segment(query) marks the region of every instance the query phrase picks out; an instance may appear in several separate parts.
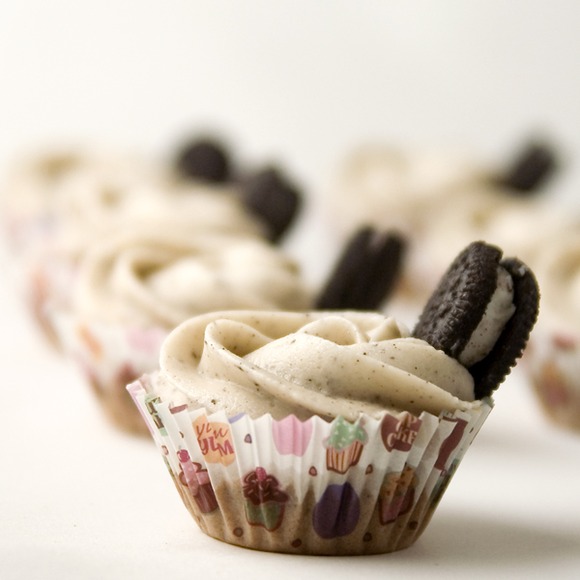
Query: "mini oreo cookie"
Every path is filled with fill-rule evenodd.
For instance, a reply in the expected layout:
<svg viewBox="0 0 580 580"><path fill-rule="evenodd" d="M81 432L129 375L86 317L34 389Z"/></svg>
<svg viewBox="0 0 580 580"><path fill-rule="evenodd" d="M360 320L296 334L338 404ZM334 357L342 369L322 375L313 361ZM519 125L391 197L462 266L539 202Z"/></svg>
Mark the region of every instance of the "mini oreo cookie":
<svg viewBox="0 0 580 580"><path fill-rule="evenodd" d="M277 242L287 230L299 211L301 204L301 195L298 189L284 176L280 170L274 167L267 167L244 180L241 185L241 198L247 209L263 221L268 229L268 237L272 242Z"/></svg>
<svg viewBox="0 0 580 580"><path fill-rule="evenodd" d="M513 302L516 310L504 326L491 351L480 360L467 368L474 378L475 396L480 398L490 395L508 375L517 360L522 354L538 315L539 291L535 277L525 264L514 258L502 260L502 251L497 247L478 241L471 244L454 260L426 305L413 331L413 336L424 340L458 360L482 318L495 292L498 279L498 267L503 267L513 280Z"/></svg>
<svg viewBox="0 0 580 580"><path fill-rule="evenodd" d="M398 234L393 232L379 232L370 227L364 227L355 233L346 246L327 282L316 301L316 308L323 310L342 309L372 310L378 308L390 294L398 278L401 268L406 244L404 239Z"/></svg>
<svg viewBox="0 0 580 580"><path fill-rule="evenodd" d="M175 161L175 167L178 173L184 178L201 180L209 182L219 183L228 181L231 176L230 160L224 146L217 141L210 138L201 138L185 144L177 153Z"/></svg>
<svg viewBox="0 0 580 580"><path fill-rule="evenodd" d="M505 172L504 175L498 177L497 182L501 185L516 193L523 195L532 193L538 191L543 183L544 183L554 174L558 167L558 160L555 151L546 144L538 141L531 142L521 151L512 164Z"/></svg>

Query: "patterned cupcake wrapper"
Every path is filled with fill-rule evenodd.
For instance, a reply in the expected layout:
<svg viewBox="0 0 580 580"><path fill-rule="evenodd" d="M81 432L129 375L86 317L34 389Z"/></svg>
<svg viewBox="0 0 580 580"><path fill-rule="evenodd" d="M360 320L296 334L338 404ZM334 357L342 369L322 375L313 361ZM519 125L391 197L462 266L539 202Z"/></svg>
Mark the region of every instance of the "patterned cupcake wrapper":
<svg viewBox="0 0 580 580"><path fill-rule="evenodd" d="M535 333L530 346L523 360L522 370L528 375L531 385L541 408L548 419L554 424L572 431L580 431L580 335L575 331L571 332L542 329Z"/></svg>
<svg viewBox="0 0 580 580"><path fill-rule="evenodd" d="M159 327L142 328L94 323L80 319L69 312L53 310L51 316L63 353L76 364L82 377L90 387L100 406L114 426L126 432L146 436L149 432L126 389L127 384L135 380L143 374L157 368L160 346L167 334L166 330Z"/></svg>
<svg viewBox="0 0 580 580"><path fill-rule="evenodd" d="M224 412L210 414L204 409L191 409L186 406L173 407L154 393L157 374L146 375L127 387L163 457L165 463L186 506L203 531L213 537L238 546L276 552L337 555L385 553L411 546L422 533L464 454L492 408L492 400L487 400L469 412L443 413L438 417L426 412L417 417L407 412L395 414L385 413L380 419L362 415L351 427L352 442L348 443L349 432L342 417L329 422L315 416L303 422L291 415L276 421L270 414L253 419L244 414L228 418ZM215 509L208 511L200 508L184 473L195 474L210 482L215 500ZM340 448L333 448L339 432Z"/></svg>

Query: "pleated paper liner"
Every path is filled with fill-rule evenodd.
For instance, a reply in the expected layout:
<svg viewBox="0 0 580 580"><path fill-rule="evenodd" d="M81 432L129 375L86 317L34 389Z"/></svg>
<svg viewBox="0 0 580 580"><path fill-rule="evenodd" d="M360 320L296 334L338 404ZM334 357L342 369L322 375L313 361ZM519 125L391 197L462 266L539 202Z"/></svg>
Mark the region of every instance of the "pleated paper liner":
<svg viewBox="0 0 580 580"><path fill-rule="evenodd" d="M542 329L534 332L534 336L522 361L522 366L528 377L534 393L541 409L548 420L555 425L573 432L580 432L580 334L574 330L566 330Z"/></svg>
<svg viewBox="0 0 580 580"><path fill-rule="evenodd" d="M139 328L120 324L107 324L84 320L71 313L56 310L51 313L54 327L57 331L64 355L76 364L83 380L91 389L99 406L112 425L127 433L143 436L148 436L148 430L127 391L127 384L158 367L159 352L168 331L160 327Z"/></svg>
<svg viewBox="0 0 580 580"><path fill-rule="evenodd" d="M127 387L149 428L183 502L201 529L208 535L231 544L253 549L296 554L349 555L385 553L405 548L413 544L424 530L459 463L492 408L492 400L484 401L469 412L442 413L439 417L424 412L418 417L406 412L387 414L378 419L363 415L353 424L339 417L330 423L316 416L302 422L292 415L277 421L268 414L253 420L245 414L229 418L222 412L209 414L203 409L192 410L186 406L172 407L156 395L154 387L157 377L156 373L145 376Z"/></svg>

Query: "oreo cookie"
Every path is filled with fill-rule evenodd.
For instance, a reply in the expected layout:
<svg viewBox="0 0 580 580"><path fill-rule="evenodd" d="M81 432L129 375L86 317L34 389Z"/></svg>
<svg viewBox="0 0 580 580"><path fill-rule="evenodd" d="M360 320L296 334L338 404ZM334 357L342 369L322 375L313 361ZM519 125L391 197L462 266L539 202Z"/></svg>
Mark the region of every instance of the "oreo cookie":
<svg viewBox="0 0 580 580"><path fill-rule="evenodd" d="M463 363L473 375L476 398L488 396L501 384L522 354L538 315L539 301L539 291L535 277L529 268L519 260L512 258L502 260L502 251L497 247L478 241L471 244L456 257L427 303L413 331L413 336L425 340L438 349L462 362L476 330L481 328L480 324L485 315L490 315L489 309L495 308L498 287L507 285L513 293L513 307L508 311L504 308L508 316L502 327L497 328L498 333L494 343L475 360Z"/></svg>
<svg viewBox="0 0 580 580"><path fill-rule="evenodd" d="M175 167L178 173L184 178L200 180L215 183L220 183L228 181L231 177L231 164L228 153L223 145L216 140L209 138L200 138L184 144L178 152L175 159Z"/></svg>
<svg viewBox="0 0 580 580"><path fill-rule="evenodd" d="M558 168L559 163L554 149L545 144L538 141L534 141L529 143L517 156L510 166L506 170L503 175L498 176L497 180L498 184L517 194L523 195L537 192L540 188L555 172Z"/></svg>
<svg viewBox="0 0 580 580"><path fill-rule="evenodd" d="M370 227L365 227L357 231L348 242L328 280L317 298L315 305L317 309L325 310L340 309L375 310L387 299L397 282L402 265L406 243L402 236L394 232L380 232Z"/></svg>
<svg viewBox="0 0 580 580"><path fill-rule="evenodd" d="M241 199L248 210L259 218L268 227L268 238L273 242L279 241L294 220L301 206L301 195L297 187L276 167L267 167L244 180L241 184Z"/></svg>

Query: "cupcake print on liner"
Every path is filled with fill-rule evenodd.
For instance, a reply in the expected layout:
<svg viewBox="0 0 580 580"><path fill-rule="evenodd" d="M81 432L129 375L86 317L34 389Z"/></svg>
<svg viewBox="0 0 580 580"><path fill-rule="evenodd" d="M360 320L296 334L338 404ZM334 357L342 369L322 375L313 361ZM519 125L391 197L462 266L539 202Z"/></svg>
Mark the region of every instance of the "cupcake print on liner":
<svg viewBox="0 0 580 580"><path fill-rule="evenodd" d="M407 412L397 415L387 414L381 419L364 416L368 440L358 462L341 474L327 465L327 440L346 423L341 416L331 424L315 416L301 423L312 434L304 455L280 454L273 437L287 421L277 421L267 414L255 420L245 415L230 420L222 413L207 415L204 410L191 411L186 408L172 408L166 403L153 403L154 415L146 402L148 390L154 386L146 381L133 383L129 389L147 421L185 504L205 534L235 545L269 551L310 554L360 554L383 553L405 548L415 542L426 526L448 481L491 409L491 403L486 401L473 411L438 417L424 413L415 422L414 443L405 452L398 446L392 446L392 441L409 421ZM204 467L190 468L191 477L207 472L206 495L215 497L215 504L199 504L199 484L190 485L184 474L183 457L191 457L190 464ZM458 420L467 426L460 437L455 437ZM445 443L454 440L453 449Z"/></svg>

